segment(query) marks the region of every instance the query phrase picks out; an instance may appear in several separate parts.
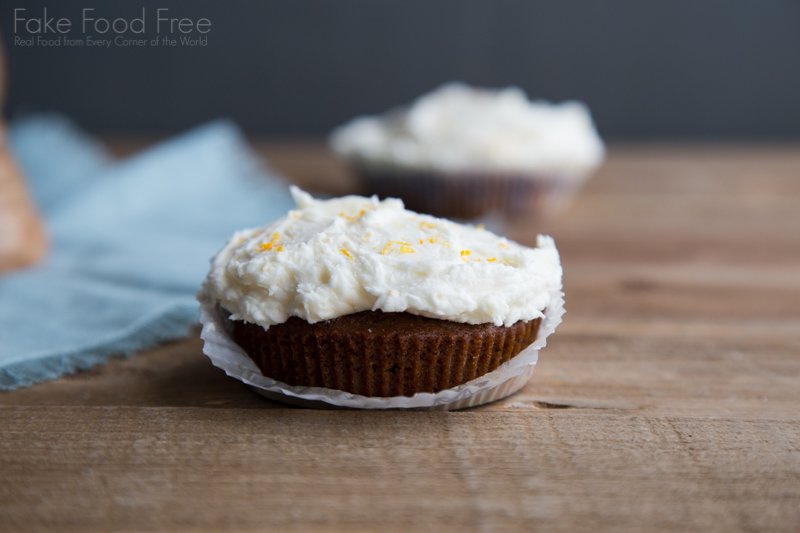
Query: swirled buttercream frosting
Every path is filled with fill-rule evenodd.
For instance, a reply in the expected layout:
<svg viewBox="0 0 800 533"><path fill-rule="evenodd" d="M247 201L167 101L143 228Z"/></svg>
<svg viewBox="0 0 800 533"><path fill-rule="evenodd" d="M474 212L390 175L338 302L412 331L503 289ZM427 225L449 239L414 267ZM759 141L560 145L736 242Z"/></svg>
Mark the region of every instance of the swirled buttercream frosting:
<svg viewBox="0 0 800 533"><path fill-rule="evenodd" d="M542 317L553 292L561 287L562 269L553 238L539 235L535 248L523 246L480 227L465 225L405 210L401 199L353 196L320 200L292 186L296 208L283 217L263 227L236 232L211 262L211 268L198 297L215 301L231 314L229 318L257 324L265 328L287 321L292 315L313 323L363 311L406 312L422 316L470 324L492 323L499 326Z"/></svg>

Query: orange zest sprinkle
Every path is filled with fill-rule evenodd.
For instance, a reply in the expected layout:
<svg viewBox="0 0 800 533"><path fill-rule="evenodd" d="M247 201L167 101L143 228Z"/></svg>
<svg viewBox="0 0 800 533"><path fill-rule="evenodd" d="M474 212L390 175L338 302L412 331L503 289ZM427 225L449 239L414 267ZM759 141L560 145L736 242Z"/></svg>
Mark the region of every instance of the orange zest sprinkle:
<svg viewBox="0 0 800 533"><path fill-rule="evenodd" d="M278 252L279 252L283 251L283 247L279 245L280 246L277 246L275 250Z"/></svg>
<svg viewBox="0 0 800 533"><path fill-rule="evenodd" d="M422 228L428 228L435 229L435 226L431 224L425 222L421 222L419 227Z"/></svg>
<svg viewBox="0 0 800 533"><path fill-rule="evenodd" d="M430 237L429 240L430 243L434 243L434 238L432 237Z"/></svg>
<svg viewBox="0 0 800 533"><path fill-rule="evenodd" d="M259 247L260 251L270 251L272 248L274 244L279 238L279 234L277 232L272 235L272 240L268 242L260 244Z"/></svg>
<svg viewBox="0 0 800 533"><path fill-rule="evenodd" d="M498 244L498 246L505 249L509 249L509 246L502 242Z"/></svg>
<svg viewBox="0 0 800 533"><path fill-rule="evenodd" d="M420 238L420 244L424 244L424 242L422 238Z"/></svg>
<svg viewBox="0 0 800 533"><path fill-rule="evenodd" d="M441 244L450 248L450 245L446 242L440 240L441 235L437 235L432 242L436 243Z"/></svg>
<svg viewBox="0 0 800 533"><path fill-rule="evenodd" d="M398 241L389 241L384 247L381 253L383 255L385 255L387 250L393 245L391 244L396 244L400 245L400 253L414 253L414 249L410 248L410 243L406 243Z"/></svg>
<svg viewBox="0 0 800 533"><path fill-rule="evenodd" d="M467 256L471 254L472 253L468 250L462 250L460 253L461 259L466 262L469 260L464 257Z"/></svg>
<svg viewBox="0 0 800 533"><path fill-rule="evenodd" d="M362 209L357 215L350 217L346 217L345 215L346 220L351 221L357 220L361 218L368 210L372 210L372 207L368 207L364 209ZM344 216L344 213L342 213L341 216Z"/></svg>
<svg viewBox="0 0 800 533"><path fill-rule="evenodd" d="M338 250L341 252L346 256L352 261L353 260L352 256L348 253L346 249L343 248L343 249Z"/></svg>
<svg viewBox="0 0 800 533"><path fill-rule="evenodd" d="M491 262L496 261L496 258L491 258L486 260L488 261L486 262Z"/></svg>

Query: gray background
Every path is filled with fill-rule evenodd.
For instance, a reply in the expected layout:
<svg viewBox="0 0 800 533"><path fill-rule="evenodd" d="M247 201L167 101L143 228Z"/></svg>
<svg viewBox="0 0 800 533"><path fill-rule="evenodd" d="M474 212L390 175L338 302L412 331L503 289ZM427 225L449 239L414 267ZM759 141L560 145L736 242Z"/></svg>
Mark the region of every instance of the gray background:
<svg viewBox="0 0 800 533"><path fill-rule="evenodd" d="M74 0L1 2L0 21L9 58L10 84L6 115L43 110L64 111L92 131L124 133L171 133L220 116L231 117L252 134L275 136L320 136L353 115L380 112L452 79L487 86L521 85L531 96L556 101L579 98L589 104L602 135L607 138L800 138L800 0L563 0L541 1L501 0L305 0L88 2ZM211 19L212 28L205 48L21 48L13 46L13 8L25 7L29 16L39 14L46 4L49 16L65 16L79 23L82 7L95 7L98 16L134 18L145 6L151 23L157 7L168 7L172 16Z"/></svg>

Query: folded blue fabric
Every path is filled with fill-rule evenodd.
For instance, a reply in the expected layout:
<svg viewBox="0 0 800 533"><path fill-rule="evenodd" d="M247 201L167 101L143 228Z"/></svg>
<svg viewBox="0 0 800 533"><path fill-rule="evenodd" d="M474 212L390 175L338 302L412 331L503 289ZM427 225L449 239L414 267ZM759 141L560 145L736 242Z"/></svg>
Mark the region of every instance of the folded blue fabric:
<svg viewBox="0 0 800 533"><path fill-rule="evenodd" d="M91 367L116 354L127 355L159 342L185 336L200 317L194 296L208 268L208 261L235 229L262 225L293 207L285 184L261 165L236 127L225 121L214 122L122 162L114 162L99 143L83 133L63 117L49 115L27 118L10 126L10 147L24 170L45 219L52 247L46 261L33 268L0 276L0 389L13 389Z"/></svg>

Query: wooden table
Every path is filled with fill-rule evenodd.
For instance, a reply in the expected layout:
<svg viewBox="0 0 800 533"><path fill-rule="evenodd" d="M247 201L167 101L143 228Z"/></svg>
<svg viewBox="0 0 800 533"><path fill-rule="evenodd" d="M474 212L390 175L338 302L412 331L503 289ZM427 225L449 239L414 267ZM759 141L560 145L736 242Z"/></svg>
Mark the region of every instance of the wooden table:
<svg viewBox="0 0 800 533"><path fill-rule="evenodd" d="M662 146L612 146L608 161L568 212L551 221L526 220L508 227L507 235L529 245L540 231L554 236L562 254L567 307L565 321L543 350L532 381L519 393L495 404L460 412L376 412L304 410L266 401L210 365L197 338L177 342L70 377L0 395L0 531L48 531L169 530L178 531L276 530L385 531L800 531L800 146ZM266 143L257 145L277 169L307 188L343 194L353 187L350 177L318 143ZM118 152L131 151L137 143L117 143Z"/></svg>

